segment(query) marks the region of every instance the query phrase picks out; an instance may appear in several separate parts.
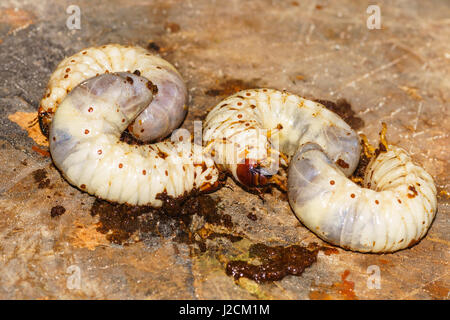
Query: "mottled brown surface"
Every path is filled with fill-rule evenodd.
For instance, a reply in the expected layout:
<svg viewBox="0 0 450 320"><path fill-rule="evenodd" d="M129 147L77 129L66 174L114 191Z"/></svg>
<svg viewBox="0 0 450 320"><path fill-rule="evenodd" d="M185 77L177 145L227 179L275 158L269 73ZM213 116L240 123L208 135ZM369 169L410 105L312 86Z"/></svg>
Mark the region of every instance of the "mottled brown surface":
<svg viewBox="0 0 450 320"><path fill-rule="evenodd" d="M219 299L449 299L449 259L449 192L450 68L450 9L448 1L381 1L382 30L366 29L368 1L226 1L124 1L77 1L82 13L81 30L68 30L66 9L73 1L21 1L5 0L0 5L0 153L0 299L74 298ZM61 59L86 47L113 42L142 45L175 64L188 84L190 110L183 127L193 129L193 120L202 118L206 112L228 94L255 85L287 90L309 98L333 101L344 99L350 103L354 112L351 116L362 119L364 125L358 129L376 144L382 121L387 123L389 142L403 146L433 176L440 194L437 216L425 239L410 249L391 254L359 254L340 249L318 253L317 260L299 276L288 276L279 281L259 284L245 278L236 280L226 275L225 266L231 260L245 259L252 245L260 243L272 246L325 244L301 225L278 190L264 196L264 202L255 194L245 192L228 178L228 187L210 195L217 204L218 213L231 216L231 228L193 218L194 240L204 242L204 250L195 250L195 245L178 241L161 225L162 236L138 231L123 245L114 244L108 232L102 234L100 216L89 214L96 199L68 185L51 163L45 139L37 135L36 124L31 121L50 75ZM380 269L381 289L370 289L372 265Z"/></svg>

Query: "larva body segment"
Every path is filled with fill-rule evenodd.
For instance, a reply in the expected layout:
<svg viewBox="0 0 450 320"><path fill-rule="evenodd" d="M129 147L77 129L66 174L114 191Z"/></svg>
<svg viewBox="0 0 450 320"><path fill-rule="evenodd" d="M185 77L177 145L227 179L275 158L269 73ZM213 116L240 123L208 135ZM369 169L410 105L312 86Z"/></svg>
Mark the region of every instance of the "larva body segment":
<svg viewBox="0 0 450 320"><path fill-rule="evenodd" d="M109 44L104 46L85 49L65 59L59 64L49 80L46 91L39 107L39 118L42 131L47 134L53 116L59 105L70 91L83 81L105 73L124 72L136 73L148 79L159 89L150 105L130 124L129 130L137 138L142 141L147 142L160 140L167 136L183 122L187 112L187 89L180 75L174 67L166 61L151 54L143 48L135 46L124 46L116 44Z"/></svg>
<svg viewBox="0 0 450 320"><path fill-rule="evenodd" d="M324 240L347 249L362 252L391 252L406 248L416 243L424 237L434 218L437 206L435 185L431 176L422 168L414 164L406 151L398 147L389 145L388 150L373 158L366 170L364 180L364 187L360 187L343 175L340 169L327 158L321 147L311 144L300 148L291 161L288 174L288 193L291 206L302 223Z"/></svg>
<svg viewBox="0 0 450 320"><path fill-rule="evenodd" d="M257 187L269 182L276 170L272 170L274 149L285 155L289 163L287 184L288 198L294 212L307 227L325 241L352 250L362 252L391 252L411 246L425 235L435 215L437 206L436 191L432 178L424 169L413 164L408 154L402 149L391 145L370 162L365 174L364 189L346 177L352 174L359 161L360 143L357 134L339 117L319 104L285 92L267 89L244 90L224 100L211 110L206 119L204 146L211 151L221 169L233 175L236 180L248 187Z"/></svg>
<svg viewBox="0 0 450 320"><path fill-rule="evenodd" d="M115 202L136 205L150 205L158 208L163 203L157 196L163 194L175 198L195 189L204 190L216 185L218 177L218 172L212 160L204 156L202 164L195 164L192 152L183 152L186 148L180 148L173 142L160 142L149 145L131 145L120 141L120 136L123 131L150 103L155 91L154 85L145 78L129 73L118 73L116 74L105 74L86 80L72 90L64 99L55 112L50 129L50 151L55 164L71 184L95 196Z"/></svg>

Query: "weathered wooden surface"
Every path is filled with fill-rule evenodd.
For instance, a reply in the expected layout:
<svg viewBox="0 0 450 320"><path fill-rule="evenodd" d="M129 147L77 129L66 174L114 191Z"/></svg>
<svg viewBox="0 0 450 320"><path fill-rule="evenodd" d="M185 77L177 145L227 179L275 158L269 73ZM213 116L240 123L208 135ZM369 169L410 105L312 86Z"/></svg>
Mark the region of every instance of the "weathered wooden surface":
<svg viewBox="0 0 450 320"><path fill-rule="evenodd" d="M381 120L388 124L388 140L408 149L435 179L439 191L449 191L450 69L450 9L448 1L380 1L382 30L369 30L366 25L368 3L351 1L119 1L76 1L81 10L81 29L70 31L66 26L66 9L72 1L21 1L5 0L0 3L0 125L0 299L88 298L211 299L269 298L284 299L330 298L389 299L449 299L449 199L443 192L439 197L438 214L426 238L413 248L390 254L378 255L353 253L339 249L337 254L319 253L318 260L299 277L289 276L278 282L260 285L244 280L236 282L225 274L223 262L245 252L252 243L262 242L273 245L323 243L300 224L279 192L267 195L265 204L255 195L247 193L228 180L233 189L224 188L211 196L219 200L220 212L232 216L233 228L228 233L244 237L235 243L225 238L208 239L205 253L193 253L192 246L174 242L171 237L154 237L125 246L112 244L96 230L98 218L88 214L95 199L69 186L51 164L45 144L35 127L29 127L50 74L61 59L85 47L113 42L146 46L151 40L160 47L159 54L176 65L187 81L190 95L190 112L183 126L191 130L193 120L200 119L207 110L236 88L248 86L265 86L287 90L307 97L334 100L345 97L366 124L361 130L375 143ZM371 289L368 284L371 265L380 269L381 289ZM51 208L62 205L67 211L59 217L51 218ZM256 222L248 218L250 211L257 216Z"/></svg>

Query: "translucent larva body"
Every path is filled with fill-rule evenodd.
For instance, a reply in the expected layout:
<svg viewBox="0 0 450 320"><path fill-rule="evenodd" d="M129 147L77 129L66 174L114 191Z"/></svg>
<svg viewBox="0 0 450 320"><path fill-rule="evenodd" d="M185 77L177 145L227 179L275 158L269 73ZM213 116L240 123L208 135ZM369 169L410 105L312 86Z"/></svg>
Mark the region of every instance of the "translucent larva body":
<svg viewBox="0 0 450 320"><path fill-rule="evenodd" d="M224 100L211 110L206 119L204 142L218 161L221 169L230 173L242 184L251 187L257 187L269 182L274 172L270 169L272 156L269 151L278 148L288 159L289 165L287 182L288 198L294 212L306 226L324 240L347 249L363 252L390 252L411 246L425 235L434 217L436 210L436 189L430 175L414 164L404 150L394 146L388 146L387 152L382 152L370 162L365 175L364 188L360 187L347 178L353 172L359 161L360 143L357 134L339 117L319 104L285 92L267 89L244 90Z"/></svg>
<svg viewBox="0 0 450 320"><path fill-rule="evenodd" d="M124 46L116 44L112 44L99 47L94 47L83 50L65 59L59 64L49 80L47 88L39 108L39 118L42 131L47 135L49 126L59 105L70 91L81 82L88 79L105 73L124 72L136 73L148 79L158 87L158 91L151 103L129 126L130 132L141 141L148 142L160 140L167 136L180 125L187 113L187 89L180 75L174 67L166 61L151 54L143 48L135 46Z"/></svg>
<svg viewBox="0 0 450 320"><path fill-rule="evenodd" d="M186 148L177 148L177 144L172 142L160 142L149 145L131 145L120 141L120 135L128 126L150 103L157 88L145 78L129 73L118 73L116 74L105 74L86 80L72 90L61 103L55 113L51 124L49 137L51 154L55 164L71 184L93 195L107 200L134 205L150 205L158 208L162 203L157 196L163 194L175 198L183 195L194 189L205 190L213 187L217 182L218 172L212 160L205 157L200 165L195 163L191 152L183 152Z"/></svg>
<svg viewBox="0 0 450 320"><path fill-rule="evenodd" d="M368 164L364 179L364 187L359 186L343 175L340 169L327 158L322 148L314 144L308 144L299 149L291 161L288 173L288 193L291 206L302 223L324 240L347 249L363 252L391 252L406 248L416 243L425 235L433 220L437 209L436 190L432 177L422 168L414 164L406 151L390 144L387 151L381 153Z"/></svg>

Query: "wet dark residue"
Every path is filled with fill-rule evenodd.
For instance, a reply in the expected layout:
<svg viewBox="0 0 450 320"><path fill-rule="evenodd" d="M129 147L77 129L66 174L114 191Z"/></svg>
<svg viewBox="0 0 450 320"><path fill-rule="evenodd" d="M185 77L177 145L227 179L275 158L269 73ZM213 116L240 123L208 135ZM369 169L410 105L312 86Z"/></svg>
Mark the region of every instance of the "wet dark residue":
<svg viewBox="0 0 450 320"><path fill-rule="evenodd" d="M344 99L339 99L335 102L324 100L314 100L323 105L328 109L334 112L340 116L352 129L357 130L364 127L364 122L361 118L357 117L352 109L351 105Z"/></svg>
<svg viewBox="0 0 450 320"><path fill-rule="evenodd" d="M183 243L196 245L202 252L206 250L205 240L220 237L229 239L232 241L239 241L240 237L223 234L208 233L206 239L202 238L199 231L205 223L222 226L228 229L232 228L233 224L229 215L218 212L217 205L218 201L206 194L198 194L194 193L175 199L163 194L157 197L164 202L162 208L154 208L150 206L132 206L124 204L115 204L104 200L96 199L91 209L91 216L99 216L99 226L98 231L105 234L107 239L113 243L119 244L123 244L129 240L132 235L138 234L141 240L146 238L158 236L158 237L167 238L173 237L173 241Z"/></svg>
<svg viewBox="0 0 450 320"><path fill-rule="evenodd" d="M264 244L259 243L251 246L249 250L249 257L257 259L261 264L249 264L248 262L239 260L235 261L231 261L227 263L226 270L227 275L232 276L237 280L242 277L248 278L260 283L270 281L277 281L282 279L288 275L294 275L298 276L302 274L306 268L310 267L317 259L317 255L320 249L317 247L305 247L298 245L294 245L286 247L280 246L271 247Z"/></svg>
<svg viewBox="0 0 450 320"><path fill-rule="evenodd" d="M48 188L50 184L50 179L47 178L47 173L45 169L39 169L34 171L33 170L32 174L35 182L38 183L38 187L39 189Z"/></svg>
<svg viewBox="0 0 450 320"><path fill-rule="evenodd" d="M249 82L238 79L228 79L218 84L218 86L217 87L209 89L205 91L205 94L211 96L228 96L240 91L248 89L253 89L259 87L255 82Z"/></svg>
<svg viewBox="0 0 450 320"><path fill-rule="evenodd" d="M257 216L253 213L248 213L247 217L251 220L253 221L257 221Z"/></svg>
<svg viewBox="0 0 450 320"><path fill-rule="evenodd" d="M63 206L59 205L55 206L51 209L51 217L54 218L60 216L66 212L66 210Z"/></svg>

